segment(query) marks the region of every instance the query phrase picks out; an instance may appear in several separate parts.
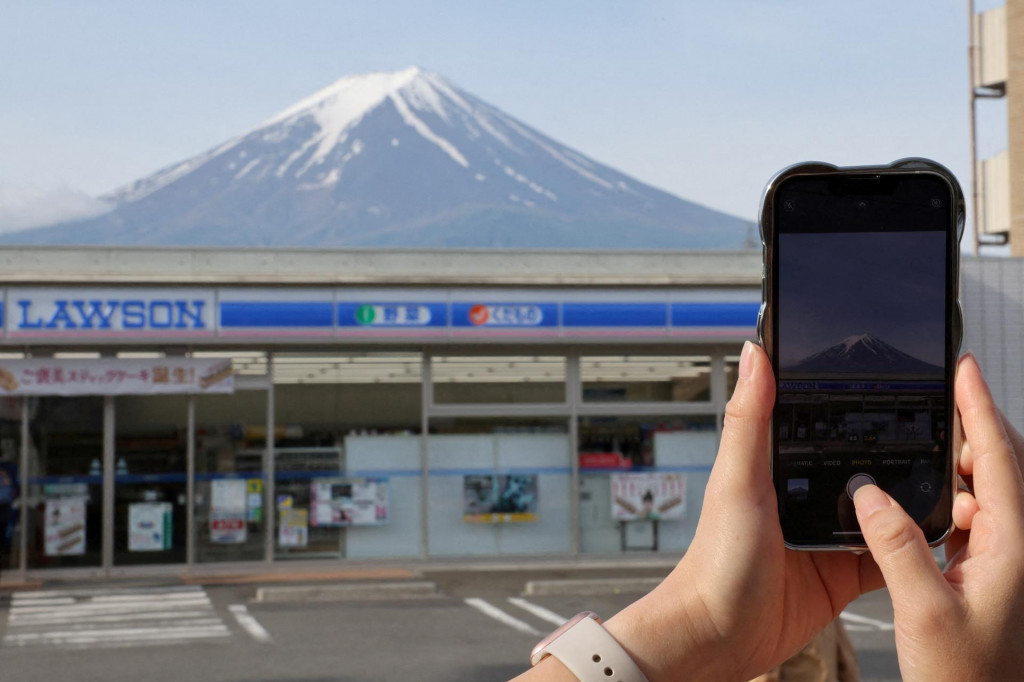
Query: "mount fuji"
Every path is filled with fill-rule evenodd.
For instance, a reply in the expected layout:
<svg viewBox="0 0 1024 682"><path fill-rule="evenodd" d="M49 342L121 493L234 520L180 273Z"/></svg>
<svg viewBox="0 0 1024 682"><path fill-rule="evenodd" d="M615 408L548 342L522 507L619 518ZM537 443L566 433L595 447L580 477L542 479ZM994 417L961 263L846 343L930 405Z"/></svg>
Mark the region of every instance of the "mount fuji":
<svg viewBox="0 0 1024 682"><path fill-rule="evenodd" d="M868 333L849 337L823 351L811 355L792 365L783 367L782 371L796 373L848 374L923 375L944 376L944 368L923 361L900 350Z"/></svg>
<svg viewBox="0 0 1024 682"><path fill-rule="evenodd" d="M376 247L475 247L641 249L740 249L757 245L754 224L704 207L652 187L587 158L455 86L440 75L414 67L400 71L346 77L277 114L259 126L208 151L154 173L103 197L113 209L101 216L0 235L3 243L207 246Z"/></svg>

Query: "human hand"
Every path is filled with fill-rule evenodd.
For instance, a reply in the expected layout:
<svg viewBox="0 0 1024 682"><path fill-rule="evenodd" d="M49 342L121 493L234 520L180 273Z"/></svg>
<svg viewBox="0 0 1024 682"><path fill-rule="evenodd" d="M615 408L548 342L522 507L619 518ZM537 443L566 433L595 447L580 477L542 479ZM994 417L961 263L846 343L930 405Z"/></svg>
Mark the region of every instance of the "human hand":
<svg viewBox="0 0 1024 682"><path fill-rule="evenodd" d="M894 500L873 485L859 488L854 499L863 535L885 578L893 601L896 644L902 676L905 681L970 680L974 682L1019 679L1024 672L1024 479L1021 472L1024 455L1024 439L999 413L973 355L965 355L959 364L955 388L956 402L962 417L965 442L958 468L972 491L960 491L954 500L953 515L956 530L946 545L948 564L943 572L938 568L919 528Z"/></svg>
<svg viewBox="0 0 1024 682"><path fill-rule="evenodd" d="M652 682L664 679L709 680L749 680L793 655L838 615L847 604L865 592L882 587L882 577L870 555L841 552L799 552L785 549L769 465L770 425L775 386L770 362L761 348L748 342L742 351L737 386L727 408L720 448L709 481L695 538L680 563L657 588L609 620L605 627L620 641Z"/></svg>

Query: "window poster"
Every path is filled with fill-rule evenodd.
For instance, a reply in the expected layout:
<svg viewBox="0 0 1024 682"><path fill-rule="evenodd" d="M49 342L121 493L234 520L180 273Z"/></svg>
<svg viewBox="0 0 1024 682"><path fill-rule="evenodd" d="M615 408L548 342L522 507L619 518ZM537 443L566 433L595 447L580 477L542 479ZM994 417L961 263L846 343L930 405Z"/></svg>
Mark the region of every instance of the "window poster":
<svg viewBox="0 0 1024 682"><path fill-rule="evenodd" d="M464 500L463 509L463 520L467 522L480 523L531 522L538 520L537 508L538 498L538 478L536 474L527 475L467 475L463 477Z"/></svg>
<svg viewBox="0 0 1024 682"><path fill-rule="evenodd" d="M280 507L279 512L278 543L279 547L306 547L308 543L308 522L309 514L307 509L289 507Z"/></svg>
<svg viewBox="0 0 1024 682"><path fill-rule="evenodd" d="M44 536L44 550L46 556L68 556L85 554L86 544L86 497L57 497L47 499L45 505Z"/></svg>
<svg viewBox="0 0 1024 682"><path fill-rule="evenodd" d="M210 527L210 541L219 544L240 544L245 542L247 537L247 483L245 479L216 479L211 482L211 497L209 523Z"/></svg>
<svg viewBox="0 0 1024 682"><path fill-rule="evenodd" d="M329 527L388 524L390 500L388 478L325 478L312 480L311 491L310 527Z"/></svg>
<svg viewBox="0 0 1024 682"><path fill-rule="evenodd" d="M172 535L173 512L171 502L144 502L130 504L128 512L128 548L130 552L164 551L171 549Z"/></svg>
<svg viewBox="0 0 1024 682"><path fill-rule="evenodd" d="M615 520L626 521L646 519L653 520L674 520L683 519L685 515L685 499L686 481L684 475L672 473L622 473L611 475L612 516Z"/></svg>

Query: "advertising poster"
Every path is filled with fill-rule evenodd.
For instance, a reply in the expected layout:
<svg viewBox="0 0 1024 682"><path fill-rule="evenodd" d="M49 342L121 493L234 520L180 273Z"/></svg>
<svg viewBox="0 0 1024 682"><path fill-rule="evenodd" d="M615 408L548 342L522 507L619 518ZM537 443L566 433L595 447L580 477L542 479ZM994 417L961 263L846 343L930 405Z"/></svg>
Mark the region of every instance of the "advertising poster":
<svg viewBox="0 0 1024 682"><path fill-rule="evenodd" d="M130 504L129 509L128 532L128 549L132 552L163 551L171 549L172 535L172 505L167 502L146 502Z"/></svg>
<svg viewBox="0 0 1024 682"><path fill-rule="evenodd" d="M282 507L279 511L279 532L278 543L280 547L306 547L308 543L308 510L289 507Z"/></svg>
<svg viewBox="0 0 1024 682"><path fill-rule="evenodd" d="M211 481L211 500L209 521L211 542L221 544L236 544L245 543L247 536L247 484L245 479L220 479Z"/></svg>
<svg viewBox="0 0 1024 682"><path fill-rule="evenodd" d="M84 555L86 547L86 498L82 497L47 498L45 505L44 542L45 556L61 556Z"/></svg>
<svg viewBox="0 0 1024 682"><path fill-rule="evenodd" d="M251 523L258 523L262 520L263 494L263 483L262 479L247 479L247 520Z"/></svg>
<svg viewBox="0 0 1024 682"><path fill-rule="evenodd" d="M328 479L314 479L311 485L311 512L310 525L314 527L330 527L386 524L389 520L389 489L388 480L383 478L332 478Z"/></svg>
<svg viewBox="0 0 1024 682"><path fill-rule="evenodd" d="M468 475L463 477L464 499L463 520L467 522L480 523L530 522L537 521L538 483L536 474L528 475Z"/></svg>
<svg viewBox="0 0 1024 682"><path fill-rule="evenodd" d="M211 394L229 394L234 392L234 371L231 359L160 358L151 360L118 358L84 359L53 358L35 358L0 361L0 397L30 395L59 395L63 396L100 395Z"/></svg>
<svg viewBox="0 0 1024 682"><path fill-rule="evenodd" d="M674 520L683 519L685 514L685 475L671 473L624 473L611 475L612 516L616 520L625 521L646 519L655 520Z"/></svg>

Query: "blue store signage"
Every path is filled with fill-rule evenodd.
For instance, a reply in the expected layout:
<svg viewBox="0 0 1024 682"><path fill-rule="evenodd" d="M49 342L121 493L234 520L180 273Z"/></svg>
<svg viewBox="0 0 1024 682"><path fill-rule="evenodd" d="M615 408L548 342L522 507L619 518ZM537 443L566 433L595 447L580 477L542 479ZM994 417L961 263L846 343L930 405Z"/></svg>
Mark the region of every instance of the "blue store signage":
<svg viewBox="0 0 1024 682"><path fill-rule="evenodd" d="M245 335L256 338L261 335L302 334L366 339L404 337L440 338L461 335L529 338L532 329L539 338L592 336L608 339L659 338L686 335L737 340L754 336L760 291L692 290L639 292L625 300L621 291L534 290L504 291L511 295L497 299L494 292L445 289L364 290L336 288L293 290L286 288L199 287L137 288L56 287L12 288L5 290L0 307L5 338L22 340L36 338L148 339Z"/></svg>

